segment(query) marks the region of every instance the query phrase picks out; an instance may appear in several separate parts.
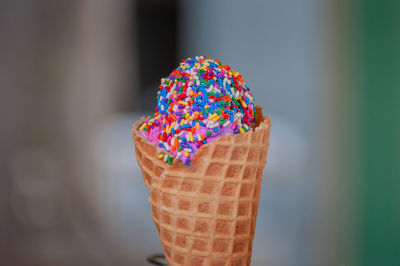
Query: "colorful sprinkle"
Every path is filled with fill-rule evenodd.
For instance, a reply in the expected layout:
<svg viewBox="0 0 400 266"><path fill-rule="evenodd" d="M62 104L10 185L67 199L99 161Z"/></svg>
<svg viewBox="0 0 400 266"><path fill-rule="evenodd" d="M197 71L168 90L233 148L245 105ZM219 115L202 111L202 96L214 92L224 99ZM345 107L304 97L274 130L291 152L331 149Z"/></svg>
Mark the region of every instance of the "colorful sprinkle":
<svg viewBox="0 0 400 266"><path fill-rule="evenodd" d="M168 77L161 79L157 99L157 104L154 115L145 121L139 128L142 134L158 146L167 151L185 164L189 164L194 155L201 146L225 135L230 134L244 133L254 127L255 117L254 97L250 92L241 75L228 66L223 64L217 59L212 59L200 56L183 60L180 64ZM172 158L168 155L164 155L160 153L158 157L172 165Z"/></svg>

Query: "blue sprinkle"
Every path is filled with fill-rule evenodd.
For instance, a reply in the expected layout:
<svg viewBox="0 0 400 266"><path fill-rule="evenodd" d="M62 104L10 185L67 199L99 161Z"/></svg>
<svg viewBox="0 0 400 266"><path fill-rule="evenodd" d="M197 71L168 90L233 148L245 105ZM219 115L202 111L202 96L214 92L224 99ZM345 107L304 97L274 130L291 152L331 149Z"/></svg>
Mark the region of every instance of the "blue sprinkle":
<svg viewBox="0 0 400 266"><path fill-rule="evenodd" d="M186 144L188 143L181 142L180 145L181 146L185 148L189 148L190 149L191 148L190 145Z"/></svg>
<svg viewBox="0 0 400 266"><path fill-rule="evenodd" d="M205 115L208 115L208 113L205 109L204 106L200 106L200 107L202 111Z"/></svg>
<svg viewBox="0 0 400 266"><path fill-rule="evenodd" d="M218 129L220 128L216 127L212 130L216 133L220 130Z"/></svg>

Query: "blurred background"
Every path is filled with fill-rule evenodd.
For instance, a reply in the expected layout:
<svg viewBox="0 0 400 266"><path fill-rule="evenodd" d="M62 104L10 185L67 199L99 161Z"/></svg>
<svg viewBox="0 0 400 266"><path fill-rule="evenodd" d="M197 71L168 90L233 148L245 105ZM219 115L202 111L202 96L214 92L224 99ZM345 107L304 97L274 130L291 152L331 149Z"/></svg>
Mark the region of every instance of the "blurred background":
<svg viewBox="0 0 400 266"><path fill-rule="evenodd" d="M153 112L159 80L169 74L185 57L201 55L219 59L241 73L260 104L271 116L272 124L269 156L264 176L253 254L253 265L400 265L400 163L400 1L347 0L257 1L221 0L186 1L170 0L119 0L57 1L1 0L0 8L0 265L12 266L49 265L71 266L80 265L148 265L145 256L162 251L150 214L147 191L136 162L130 132L132 123L142 115Z"/></svg>

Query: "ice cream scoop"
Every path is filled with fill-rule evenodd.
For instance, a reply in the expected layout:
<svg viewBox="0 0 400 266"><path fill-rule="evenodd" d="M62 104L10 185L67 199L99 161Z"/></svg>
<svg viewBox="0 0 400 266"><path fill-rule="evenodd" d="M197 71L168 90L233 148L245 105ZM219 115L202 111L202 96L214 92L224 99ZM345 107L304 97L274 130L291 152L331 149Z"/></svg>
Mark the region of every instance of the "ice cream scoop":
<svg viewBox="0 0 400 266"><path fill-rule="evenodd" d="M157 96L157 104L154 115L144 121L139 128L140 133L147 138L150 143L154 143L169 154L159 154L159 158L167 161L172 164L171 155L189 166L192 158L201 146L229 134L243 134L254 126L256 115L253 97L240 74L227 65L223 65L218 59L212 59L201 56L184 59L177 68L167 77L162 79Z"/></svg>

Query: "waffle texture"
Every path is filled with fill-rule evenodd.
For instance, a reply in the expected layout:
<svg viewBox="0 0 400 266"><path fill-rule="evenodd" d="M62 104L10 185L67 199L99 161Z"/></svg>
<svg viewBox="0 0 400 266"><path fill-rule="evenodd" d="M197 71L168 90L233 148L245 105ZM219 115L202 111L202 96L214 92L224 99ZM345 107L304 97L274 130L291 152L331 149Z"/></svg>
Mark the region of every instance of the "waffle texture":
<svg viewBox="0 0 400 266"><path fill-rule="evenodd" d="M160 238L169 265L189 265L194 266L250 265L251 261L252 247L256 223L263 169L266 163L270 130L270 118L262 116L261 106L256 106L257 114L256 128L243 134L227 135L201 147L192 160L193 167L188 167L177 160L170 165L157 157L159 153L166 153L143 137L138 130L142 119L135 123L132 130L137 161L141 168L144 180L150 191L149 201L152 206L152 216Z"/></svg>

